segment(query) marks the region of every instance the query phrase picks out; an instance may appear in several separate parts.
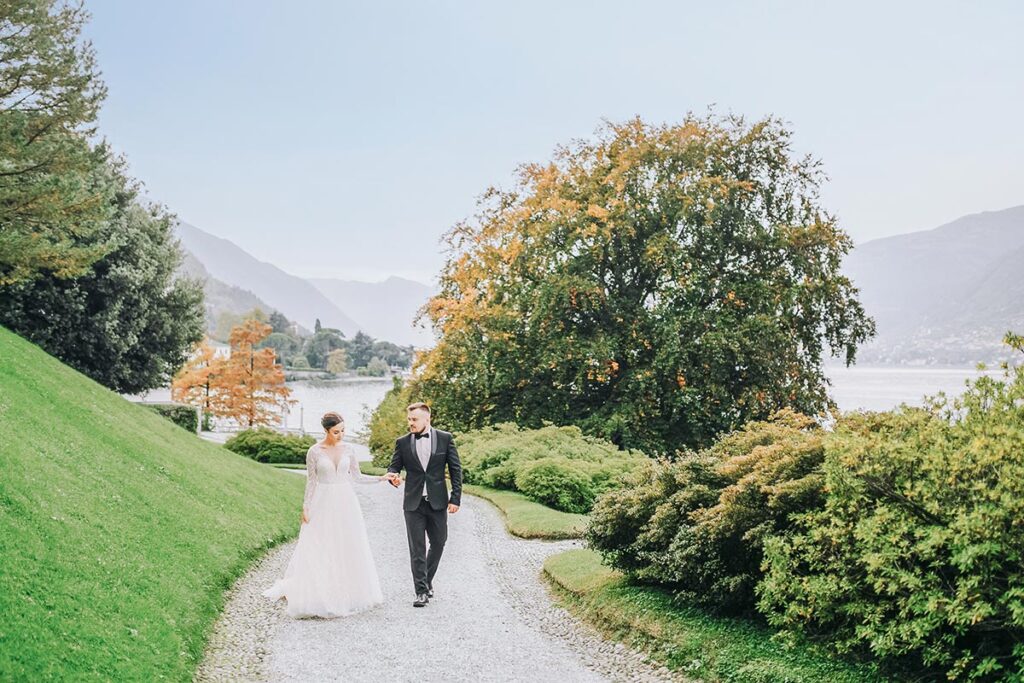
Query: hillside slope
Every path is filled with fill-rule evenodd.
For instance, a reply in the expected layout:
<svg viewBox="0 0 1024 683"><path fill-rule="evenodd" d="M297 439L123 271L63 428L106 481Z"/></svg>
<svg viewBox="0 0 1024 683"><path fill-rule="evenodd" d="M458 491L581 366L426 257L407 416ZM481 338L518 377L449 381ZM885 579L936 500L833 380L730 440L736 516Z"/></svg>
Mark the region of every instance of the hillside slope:
<svg viewBox="0 0 1024 683"><path fill-rule="evenodd" d="M340 329L345 335L351 337L362 327L307 281L287 273L274 265L260 261L229 241L215 236L183 222L178 224L177 233L181 243L205 268L211 276L225 283L250 292L290 319L309 329L313 329L315 320L320 319L323 326Z"/></svg>
<svg viewBox="0 0 1024 683"><path fill-rule="evenodd" d="M1007 330L1019 330L1024 318L1024 300L1021 296L1024 267L1024 205L1007 209L968 215L935 229L874 240L857 246L843 264L843 269L861 291L860 297L867 313L876 320L879 335L858 354L859 362L972 365L979 361L993 362L1009 354L1001 340Z"/></svg>
<svg viewBox="0 0 1024 683"><path fill-rule="evenodd" d="M92 382L13 334L0 327L0 615L0 680L190 680L201 656L205 637L222 604L223 591L262 549L296 533L303 481L298 477L262 466L207 442Z"/></svg>
<svg viewBox="0 0 1024 683"><path fill-rule="evenodd" d="M225 283L212 277L194 255L183 249L183 260L178 270L183 276L198 280L203 284L206 328L208 333L214 333L220 316L225 313L243 315L257 308L268 314L275 310L251 292Z"/></svg>

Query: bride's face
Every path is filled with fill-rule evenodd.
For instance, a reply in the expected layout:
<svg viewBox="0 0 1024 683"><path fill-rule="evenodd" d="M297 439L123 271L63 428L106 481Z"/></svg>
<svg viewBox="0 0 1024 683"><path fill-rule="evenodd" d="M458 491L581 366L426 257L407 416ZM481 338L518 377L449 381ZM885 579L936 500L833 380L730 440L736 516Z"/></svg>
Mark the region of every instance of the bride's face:
<svg viewBox="0 0 1024 683"><path fill-rule="evenodd" d="M344 427L339 424L327 430L327 443L332 444L339 443L342 439L344 435Z"/></svg>

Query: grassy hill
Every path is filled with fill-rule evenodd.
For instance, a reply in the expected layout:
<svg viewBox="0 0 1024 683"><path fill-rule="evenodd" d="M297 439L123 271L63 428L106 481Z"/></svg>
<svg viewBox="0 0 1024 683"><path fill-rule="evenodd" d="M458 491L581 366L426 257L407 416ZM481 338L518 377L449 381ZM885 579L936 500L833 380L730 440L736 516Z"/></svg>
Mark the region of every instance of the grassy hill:
<svg viewBox="0 0 1024 683"><path fill-rule="evenodd" d="M143 408L135 406L64 365L5 329L0 331L0 680L89 679L118 680L190 680L201 656L206 635L222 604L224 590L262 550L297 532L302 483L299 477L257 464L204 441Z"/></svg>

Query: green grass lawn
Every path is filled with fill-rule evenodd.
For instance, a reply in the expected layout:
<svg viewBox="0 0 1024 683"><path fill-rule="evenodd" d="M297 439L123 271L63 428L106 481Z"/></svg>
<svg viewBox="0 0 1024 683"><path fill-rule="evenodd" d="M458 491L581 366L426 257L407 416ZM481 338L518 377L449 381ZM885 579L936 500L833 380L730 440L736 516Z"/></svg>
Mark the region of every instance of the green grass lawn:
<svg viewBox="0 0 1024 683"><path fill-rule="evenodd" d="M224 590L268 547L297 533L303 479L266 467L207 442L92 382L0 327L0 680L191 680L211 625L223 604Z"/></svg>
<svg viewBox="0 0 1024 683"><path fill-rule="evenodd" d="M503 514L506 527L511 534L524 538L538 538L551 540L577 538L581 537L586 526L587 519L585 515L569 513L553 509L538 503L517 492L505 491L477 485L464 484L463 488L465 492L487 500L496 506Z"/></svg>
<svg viewBox="0 0 1024 683"><path fill-rule="evenodd" d="M543 569L563 603L579 617L593 624L606 634L631 646L645 650L657 661L696 680L711 682L792 683L885 681L873 668L840 661L806 647L789 648L772 639L772 630L751 621L711 616L698 610L680 607L665 593L652 588L629 585L620 574L600 563L599 555L591 550L573 550L548 557Z"/></svg>

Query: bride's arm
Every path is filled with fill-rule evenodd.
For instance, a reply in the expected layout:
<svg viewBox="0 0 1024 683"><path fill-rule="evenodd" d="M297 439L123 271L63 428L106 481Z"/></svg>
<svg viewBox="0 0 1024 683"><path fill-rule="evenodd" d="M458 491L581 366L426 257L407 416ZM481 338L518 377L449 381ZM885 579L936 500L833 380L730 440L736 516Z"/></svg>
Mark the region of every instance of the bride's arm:
<svg viewBox="0 0 1024 683"><path fill-rule="evenodd" d="M306 459L307 480L304 493L303 510L304 517L308 518L309 505L317 487L317 475L315 445L312 445L307 452Z"/></svg>
<svg viewBox="0 0 1024 683"><path fill-rule="evenodd" d="M363 474L360 469L356 458L353 454L349 459L349 472L353 480L359 483L370 484L380 483L383 479L383 477Z"/></svg>

